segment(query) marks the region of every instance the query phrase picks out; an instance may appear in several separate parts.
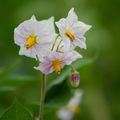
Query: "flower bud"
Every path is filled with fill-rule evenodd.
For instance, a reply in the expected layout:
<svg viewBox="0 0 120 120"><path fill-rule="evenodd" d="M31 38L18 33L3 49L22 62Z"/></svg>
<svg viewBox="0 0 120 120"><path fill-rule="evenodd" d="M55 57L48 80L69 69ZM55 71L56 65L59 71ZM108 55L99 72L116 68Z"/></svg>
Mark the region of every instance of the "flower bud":
<svg viewBox="0 0 120 120"><path fill-rule="evenodd" d="M73 87L75 87L75 88L79 86L80 80L80 74L76 71L74 72L72 72L69 77L70 82Z"/></svg>

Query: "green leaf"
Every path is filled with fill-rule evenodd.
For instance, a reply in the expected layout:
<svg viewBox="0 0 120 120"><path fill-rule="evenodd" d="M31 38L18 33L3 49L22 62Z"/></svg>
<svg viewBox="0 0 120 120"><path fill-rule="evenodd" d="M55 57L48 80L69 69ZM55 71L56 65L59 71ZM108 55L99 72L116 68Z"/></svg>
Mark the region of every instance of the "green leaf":
<svg viewBox="0 0 120 120"><path fill-rule="evenodd" d="M15 75L17 76L11 76L4 79L0 80L0 86L18 86L30 83L35 81L35 78L31 76L27 76L23 75L25 76Z"/></svg>
<svg viewBox="0 0 120 120"><path fill-rule="evenodd" d="M72 70L71 66L67 66L66 68L65 66L65 70L64 68L62 72L59 76L55 77L55 78L48 86L47 91L48 91L54 86L59 84L63 81L64 81L67 76L69 75ZM74 68L77 69L78 69L84 66L92 63L96 60L97 56L96 56L92 58L88 58L80 59L73 63Z"/></svg>
<svg viewBox="0 0 120 120"><path fill-rule="evenodd" d="M16 87L6 86L1 86L0 89L0 93L7 92L11 92L16 90Z"/></svg>
<svg viewBox="0 0 120 120"><path fill-rule="evenodd" d="M1 120L33 120L31 115L29 111L25 108L18 102L17 101L16 99L15 101L11 107L4 113L0 119Z"/></svg>
<svg viewBox="0 0 120 120"><path fill-rule="evenodd" d="M45 106L44 111L44 120L58 120L56 119L57 115L56 117L56 111L60 109L62 106L63 108L63 103L62 105L57 103L52 103L48 104L50 103L45 103L45 104L44 108ZM39 113L40 105L41 104L37 102L35 103L28 104L28 108L31 110L34 115L38 115Z"/></svg>
<svg viewBox="0 0 120 120"><path fill-rule="evenodd" d="M54 86L48 91L47 90L46 96L46 100L45 98L46 103L54 103L52 102L59 104L65 104L67 101L68 103L68 101L71 97L71 95L70 88L67 86L66 81L65 81L61 82L61 83Z"/></svg>
<svg viewBox="0 0 120 120"><path fill-rule="evenodd" d="M21 60L22 59L17 59L15 60L6 67L5 68L1 68L0 71L0 77L1 79L5 77L15 70L18 65L20 64Z"/></svg>

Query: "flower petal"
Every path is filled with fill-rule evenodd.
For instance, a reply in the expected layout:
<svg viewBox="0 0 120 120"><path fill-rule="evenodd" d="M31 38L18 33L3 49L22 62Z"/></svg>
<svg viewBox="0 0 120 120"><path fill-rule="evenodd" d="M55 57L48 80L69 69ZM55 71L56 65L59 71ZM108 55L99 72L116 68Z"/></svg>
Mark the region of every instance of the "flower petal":
<svg viewBox="0 0 120 120"><path fill-rule="evenodd" d="M79 21L77 22L74 24L73 24L72 28L74 31L73 30L74 34L79 34L79 36L83 35L93 26L89 25L88 25L82 22Z"/></svg>
<svg viewBox="0 0 120 120"><path fill-rule="evenodd" d="M78 39L77 37L76 40L72 43L76 46L79 46L81 48L87 49L86 42L86 38L85 37L82 37Z"/></svg>
<svg viewBox="0 0 120 120"><path fill-rule="evenodd" d="M24 47L20 47L19 55L25 55L25 56L37 59L36 56L36 52L35 48L27 49Z"/></svg>
<svg viewBox="0 0 120 120"><path fill-rule="evenodd" d="M44 62L40 63L38 67L33 67L36 69L41 71L42 73L47 74L48 74L54 71L53 67L52 67L50 62L48 58L46 58Z"/></svg>
<svg viewBox="0 0 120 120"><path fill-rule="evenodd" d="M67 18L66 18L68 26L72 26L74 23L78 21L78 17L74 10L74 8L71 8L71 9L68 14Z"/></svg>
<svg viewBox="0 0 120 120"><path fill-rule="evenodd" d="M73 51L65 53L63 60L63 64L68 65L72 64L71 63L79 58L83 58L82 57L77 51L73 50Z"/></svg>

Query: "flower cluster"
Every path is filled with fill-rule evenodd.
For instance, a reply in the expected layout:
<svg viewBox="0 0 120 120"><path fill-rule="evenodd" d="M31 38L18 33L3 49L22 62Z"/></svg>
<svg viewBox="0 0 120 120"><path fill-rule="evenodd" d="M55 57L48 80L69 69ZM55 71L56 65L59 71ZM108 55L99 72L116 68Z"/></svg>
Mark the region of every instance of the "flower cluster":
<svg viewBox="0 0 120 120"><path fill-rule="evenodd" d="M40 21L36 20L35 16L32 16L30 20L27 20L22 23L16 28L15 27L14 35L14 39L16 44L20 46L20 50L19 53L20 55L24 55L33 58L38 59L40 62L39 66L34 68L43 72L41 73L48 74L54 71L59 74L60 74L61 70L65 65L69 65L74 61L82 57L75 49L78 45L78 47L86 49L85 37L84 36L85 32L89 30L91 27L91 26L79 21L78 22L78 18L75 12L73 7L69 12L67 17L65 18L60 19L57 23L56 21L55 23L59 30L59 31L58 35L55 30L54 23L54 17L48 18L50 19Z"/></svg>

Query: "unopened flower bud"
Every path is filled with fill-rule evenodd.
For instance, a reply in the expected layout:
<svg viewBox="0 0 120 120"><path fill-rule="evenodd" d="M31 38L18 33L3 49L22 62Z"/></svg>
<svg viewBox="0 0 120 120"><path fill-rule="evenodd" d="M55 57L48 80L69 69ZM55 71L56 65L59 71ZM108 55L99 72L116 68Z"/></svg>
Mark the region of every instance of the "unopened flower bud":
<svg viewBox="0 0 120 120"><path fill-rule="evenodd" d="M78 87L80 82L80 74L76 71L74 72L72 72L69 77L71 85L74 87Z"/></svg>

